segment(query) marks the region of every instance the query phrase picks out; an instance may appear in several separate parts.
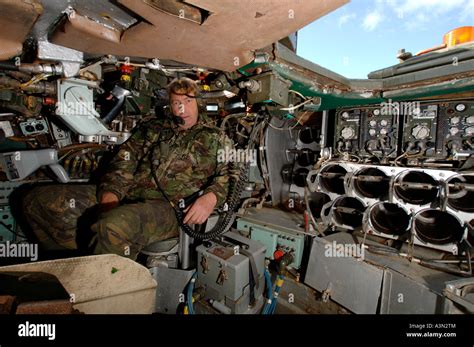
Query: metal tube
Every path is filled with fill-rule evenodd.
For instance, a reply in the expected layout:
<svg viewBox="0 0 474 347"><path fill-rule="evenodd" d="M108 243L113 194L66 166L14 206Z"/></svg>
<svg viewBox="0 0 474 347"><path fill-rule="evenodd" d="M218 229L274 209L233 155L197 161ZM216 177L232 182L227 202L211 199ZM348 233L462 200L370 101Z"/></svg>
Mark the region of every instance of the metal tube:
<svg viewBox="0 0 474 347"><path fill-rule="evenodd" d="M190 246L192 242L192 238L181 228L180 227L179 234L179 250L180 268L184 270L188 269L190 266Z"/></svg>

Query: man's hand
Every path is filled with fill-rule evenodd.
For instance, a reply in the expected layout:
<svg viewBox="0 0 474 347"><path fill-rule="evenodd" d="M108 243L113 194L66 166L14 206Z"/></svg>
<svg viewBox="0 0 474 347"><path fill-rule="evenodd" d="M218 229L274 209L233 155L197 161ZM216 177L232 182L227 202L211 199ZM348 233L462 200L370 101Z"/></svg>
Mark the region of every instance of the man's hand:
<svg viewBox="0 0 474 347"><path fill-rule="evenodd" d="M194 203L184 210L186 213L183 223L186 224L203 224L209 217L217 203L217 198L215 194L210 192L203 195L197 199Z"/></svg>
<svg viewBox="0 0 474 347"><path fill-rule="evenodd" d="M118 206L120 202L118 196L115 194L111 192L104 192L101 197L100 204L99 208L101 212L105 212L110 210Z"/></svg>

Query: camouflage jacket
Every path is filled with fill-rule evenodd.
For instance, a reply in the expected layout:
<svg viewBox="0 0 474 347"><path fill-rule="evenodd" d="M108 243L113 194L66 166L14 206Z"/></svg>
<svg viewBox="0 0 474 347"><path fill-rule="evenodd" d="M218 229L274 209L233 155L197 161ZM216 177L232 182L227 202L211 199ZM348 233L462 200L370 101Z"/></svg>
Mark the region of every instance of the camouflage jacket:
<svg viewBox="0 0 474 347"><path fill-rule="evenodd" d="M130 139L120 146L119 150L110 163L99 187L99 196L107 191L115 193L121 201L125 197L133 199L154 199L161 198L162 194L157 187L156 180L169 199L175 202L192 194L206 186L204 193L213 192L217 198L217 207L227 199L230 170L227 164L218 162L218 150L227 147L233 148L231 140L217 128L206 124L209 120L205 115L199 115L198 123L188 130L173 129L169 122L155 119L140 124Z"/></svg>

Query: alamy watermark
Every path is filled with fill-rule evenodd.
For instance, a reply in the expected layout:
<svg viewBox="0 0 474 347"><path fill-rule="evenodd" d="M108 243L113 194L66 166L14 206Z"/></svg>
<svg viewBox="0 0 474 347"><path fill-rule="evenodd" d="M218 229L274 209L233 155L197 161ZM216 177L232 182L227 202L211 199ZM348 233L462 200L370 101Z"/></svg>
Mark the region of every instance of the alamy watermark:
<svg viewBox="0 0 474 347"><path fill-rule="evenodd" d="M7 240L6 243L0 243L0 258L8 258L12 257L25 258L30 258L31 261L35 261L38 260L38 244L22 243L11 243Z"/></svg>
<svg viewBox="0 0 474 347"><path fill-rule="evenodd" d="M227 163L231 162L240 163L250 163L251 166L257 166L257 150L253 149L237 149L226 147L223 149L219 149L217 155L217 161L220 163Z"/></svg>
<svg viewBox="0 0 474 347"><path fill-rule="evenodd" d="M55 340L55 324L43 324L31 323L27 321L23 324L19 324L18 329L18 337L46 337L50 340Z"/></svg>
<svg viewBox="0 0 474 347"><path fill-rule="evenodd" d="M333 242L325 245L325 257L336 257L340 258L347 257L352 257L364 259L364 248L362 244L344 244L333 241Z"/></svg>
<svg viewBox="0 0 474 347"><path fill-rule="evenodd" d="M411 115L415 115L419 114L420 110L420 101L410 102L393 102L392 99L389 99L388 102L381 102L381 108L380 112L383 116Z"/></svg>

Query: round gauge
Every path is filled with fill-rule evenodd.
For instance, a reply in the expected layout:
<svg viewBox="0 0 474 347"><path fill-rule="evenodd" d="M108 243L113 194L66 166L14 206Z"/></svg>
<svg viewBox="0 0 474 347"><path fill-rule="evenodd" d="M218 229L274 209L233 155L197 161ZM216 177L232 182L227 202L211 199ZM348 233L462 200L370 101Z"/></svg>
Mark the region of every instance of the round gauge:
<svg viewBox="0 0 474 347"><path fill-rule="evenodd" d="M369 131L369 135L373 137L374 136L376 136L376 132L377 133L375 129L370 129Z"/></svg>
<svg viewBox="0 0 474 347"><path fill-rule="evenodd" d="M459 105L458 103L455 107L456 111L461 112L465 111L466 107L466 105L461 103Z"/></svg>
<svg viewBox="0 0 474 347"><path fill-rule="evenodd" d="M430 130L427 126L423 125L418 125L412 129L412 134L415 139L420 140L425 140L430 134Z"/></svg>
<svg viewBox="0 0 474 347"><path fill-rule="evenodd" d="M374 115L376 116L380 115L380 110L379 109L375 109L373 112Z"/></svg>
<svg viewBox="0 0 474 347"><path fill-rule="evenodd" d="M388 121L386 120L381 120L380 125L385 127L386 126L388 125Z"/></svg>
<svg viewBox="0 0 474 347"><path fill-rule="evenodd" d="M474 116L470 116L466 118L466 123L469 124L474 124Z"/></svg>
<svg viewBox="0 0 474 347"><path fill-rule="evenodd" d="M384 128L383 127L380 131L381 136L382 135L386 135L388 132L388 130Z"/></svg>
<svg viewBox="0 0 474 347"><path fill-rule="evenodd" d="M346 140L352 139L354 137L355 133L354 129L350 127L346 127L342 129L341 134L342 138L344 138Z"/></svg>
<svg viewBox="0 0 474 347"><path fill-rule="evenodd" d="M467 128L466 127L465 132L467 136L471 136L474 135L474 126L473 128L472 126Z"/></svg>
<svg viewBox="0 0 474 347"><path fill-rule="evenodd" d="M349 113L346 111L342 113L342 118L346 118L345 119L349 118Z"/></svg>
<svg viewBox="0 0 474 347"><path fill-rule="evenodd" d="M455 116L451 118L450 121L451 124L457 124L461 121L460 117L456 116Z"/></svg>
<svg viewBox="0 0 474 347"><path fill-rule="evenodd" d="M378 123L374 120L371 120L369 123L370 127L375 127L377 124Z"/></svg>
<svg viewBox="0 0 474 347"><path fill-rule="evenodd" d="M453 127L449 129L449 131L452 137L453 136L454 136L459 133L459 129L454 127Z"/></svg>

